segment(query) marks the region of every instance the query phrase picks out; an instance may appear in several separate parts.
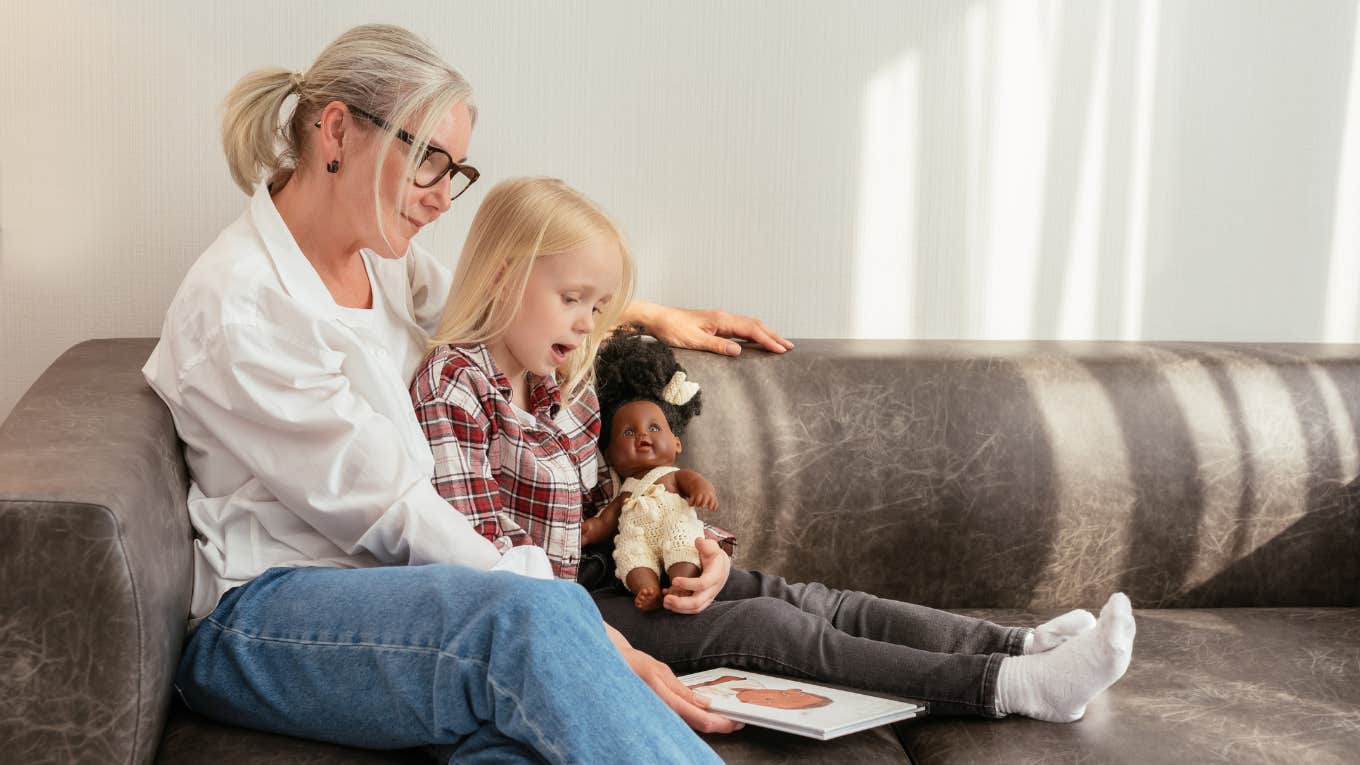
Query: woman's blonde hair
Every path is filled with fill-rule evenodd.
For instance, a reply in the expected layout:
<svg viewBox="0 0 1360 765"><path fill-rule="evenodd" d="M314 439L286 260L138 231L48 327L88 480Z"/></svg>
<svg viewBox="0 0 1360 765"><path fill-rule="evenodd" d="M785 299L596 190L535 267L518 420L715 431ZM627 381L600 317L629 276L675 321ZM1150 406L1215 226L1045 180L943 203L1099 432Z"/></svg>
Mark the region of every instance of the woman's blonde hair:
<svg viewBox="0 0 1360 765"><path fill-rule="evenodd" d="M570 399L579 396L593 379L593 363L600 344L618 322L634 288L634 268L631 254L618 228L598 206L557 178L517 178L495 185L477 211L456 270L448 300L437 330L428 345L491 343L507 332L520 307L535 259L595 243L617 246L622 263L620 282L596 319L594 330L582 345L571 352L557 371L556 381Z"/></svg>
<svg viewBox="0 0 1360 765"><path fill-rule="evenodd" d="M295 73L283 68L261 69L244 76L226 97L222 132L225 154L233 179L246 194L252 194L257 183L298 167L312 144L313 125L324 106L337 100L384 119L394 128L405 127L415 138L407 153L406 177L413 177L433 129L455 104L466 103L474 125L477 115L470 84L463 75L441 59L431 46L405 29L391 25L372 24L353 27L326 47L306 72ZM380 168L397 137L390 131L377 152L376 167ZM380 215L379 173L374 174L375 209ZM296 95L296 102L286 118L281 115L288 100ZM356 115L356 124L371 125ZM412 130L410 121L421 118Z"/></svg>

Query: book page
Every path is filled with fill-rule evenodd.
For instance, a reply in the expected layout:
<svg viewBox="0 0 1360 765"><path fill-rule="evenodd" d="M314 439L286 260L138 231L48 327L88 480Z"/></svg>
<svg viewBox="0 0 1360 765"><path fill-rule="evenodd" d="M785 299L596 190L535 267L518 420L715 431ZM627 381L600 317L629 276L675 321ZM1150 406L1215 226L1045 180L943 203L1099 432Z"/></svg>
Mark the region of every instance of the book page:
<svg viewBox="0 0 1360 765"><path fill-rule="evenodd" d="M768 723L770 727L803 731L821 738L845 728L857 729L857 725L885 718L902 719L924 709L922 705L911 701L890 699L831 688L806 681L720 667L680 678L684 685L709 698L712 712L731 715L756 724Z"/></svg>

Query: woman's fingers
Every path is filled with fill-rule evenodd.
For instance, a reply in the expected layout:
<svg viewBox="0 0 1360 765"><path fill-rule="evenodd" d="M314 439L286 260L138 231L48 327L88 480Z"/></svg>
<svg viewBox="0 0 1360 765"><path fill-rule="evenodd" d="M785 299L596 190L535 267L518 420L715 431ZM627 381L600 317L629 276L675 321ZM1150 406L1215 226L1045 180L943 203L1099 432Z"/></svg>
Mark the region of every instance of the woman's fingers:
<svg viewBox="0 0 1360 765"><path fill-rule="evenodd" d="M672 346L735 356L741 354L741 345L728 338L741 338L749 340L774 353L782 353L794 346L758 319L716 310L699 310L666 308L657 313L648 331L662 341Z"/></svg>
<svg viewBox="0 0 1360 765"><path fill-rule="evenodd" d="M707 711L708 701L685 686L665 665L660 665L666 676L658 678L660 688L653 686L660 697L694 730L706 733L729 733L741 728L741 724Z"/></svg>
<svg viewBox="0 0 1360 765"><path fill-rule="evenodd" d="M631 648L628 662L635 672L658 696L665 704L673 710L694 730L707 733L727 733L741 728L740 724L707 711L708 701L684 685L665 664L642 652Z"/></svg>
<svg viewBox="0 0 1360 765"><path fill-rule="evenodd" d="M684 596L667 594L663 601L663 607L675 613L693 614L701 612L711 604L726 583L730 570L730 559L717 543L703 537L696 539L696 547L700 554L702 570L698 577L676 577L671 580L671 590L689 591L691 594Z"/></svg>
<svg viewBox="0 0 1360 765"><path fill-rule="evenodd" d="M739 337L753 341L772 353L781 353L793 348L793 344L768 327L764 322L753 317L718 312L718 316L714 317L714 333L721 335Z"/></svg>

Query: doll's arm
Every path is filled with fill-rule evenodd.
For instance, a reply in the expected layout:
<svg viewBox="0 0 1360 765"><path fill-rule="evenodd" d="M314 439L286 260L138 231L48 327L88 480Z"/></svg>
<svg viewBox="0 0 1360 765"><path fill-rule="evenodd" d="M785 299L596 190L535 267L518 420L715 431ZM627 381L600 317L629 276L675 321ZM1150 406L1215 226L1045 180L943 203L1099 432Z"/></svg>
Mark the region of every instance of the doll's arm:
<svg viewBox="0 0 1360 765"><path fill-rule="evenodd" d="M597 543L605 540L613 536L617 533L622 504L632 494L625 492L614 498L598 515L582 521L581 536L581 542L583 546Z"/></svg>
<svg viewBox="0 0 1360 765"><path fill-rule="evenodd" d="M687 499L692 506L705 508L712 511L718 509L718 503L715 486L695 470L682 469L674 474L676 485L678 492Z"/></svg>

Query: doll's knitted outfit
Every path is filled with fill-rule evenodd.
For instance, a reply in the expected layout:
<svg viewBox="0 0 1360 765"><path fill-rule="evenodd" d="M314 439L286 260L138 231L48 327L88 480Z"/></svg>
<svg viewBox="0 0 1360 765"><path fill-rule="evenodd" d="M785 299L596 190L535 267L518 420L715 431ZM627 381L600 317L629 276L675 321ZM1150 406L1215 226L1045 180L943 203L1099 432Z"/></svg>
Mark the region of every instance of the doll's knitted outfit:
<svg viewBox="0 0 1360 765"><path fill-rule="evenodd" d="M652 469L642 479L628 478L618 491L632 494L622 505L614 553L617 575L622 581L634 568L648 568L660 575L659 559L667 569L676 562L689 562L699 565L700 561L695 539L704 536L704 528L690 504L681 496L656 483L662 476L679 471L675 466L664 466Z"/></svg>

